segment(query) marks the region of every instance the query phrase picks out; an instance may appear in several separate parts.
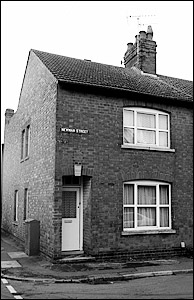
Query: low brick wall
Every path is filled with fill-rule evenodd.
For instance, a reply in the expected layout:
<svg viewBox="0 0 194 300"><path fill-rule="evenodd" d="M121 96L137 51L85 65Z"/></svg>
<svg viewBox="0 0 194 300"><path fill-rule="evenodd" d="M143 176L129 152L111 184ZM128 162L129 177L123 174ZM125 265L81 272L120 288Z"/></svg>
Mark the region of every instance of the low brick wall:
<svg viewBox="0 0 194 300"><path fill-rule="evenodd" d="M107 253L105 252L95 255L95 260L100 261L115 261L115 259L121 261L129 260L133 261L134 260L155 259L160 259L169 258L177 256L192 256L192 249L173 247L175 248L169 249L158 249L139 251L128 251L130 252L125 251L109 252Z"/></svg>

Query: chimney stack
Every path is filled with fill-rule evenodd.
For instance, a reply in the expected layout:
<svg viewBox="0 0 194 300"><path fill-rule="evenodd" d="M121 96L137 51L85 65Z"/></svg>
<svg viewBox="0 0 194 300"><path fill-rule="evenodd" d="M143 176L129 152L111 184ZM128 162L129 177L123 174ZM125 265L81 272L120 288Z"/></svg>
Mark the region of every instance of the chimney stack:
<svg viewBox="0 0 194 300"><path fill-rule="evenodd" d="M151 26L148 26L147 31L148 32L142 31L138 32L140 34L135 36L136 39L134 44L132 43L128 43L127 45L128 47L126 52L124 56L124 64L126 68L130 68L134 66L141 70L145 73L154 74L155 76L156 72L156 46L157 48L156 42L152 40L153 38L153 31Z"/></svg>
<svg viewBox="0 0 194 300"><path fill-rule="evenodd" d="M8 125L11 118L14 114L14 110L12 109L6 109L5 114L5 125Z"/></svg>

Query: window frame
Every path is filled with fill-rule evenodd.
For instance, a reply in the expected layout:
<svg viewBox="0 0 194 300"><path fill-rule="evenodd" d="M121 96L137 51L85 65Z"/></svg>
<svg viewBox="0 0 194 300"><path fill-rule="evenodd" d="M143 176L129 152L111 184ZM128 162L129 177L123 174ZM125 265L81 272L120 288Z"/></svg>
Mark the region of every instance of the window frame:
<svg viewBox="0 0 194 300"><path fill-rule="evenodd" d="M29 124L22 130L21 141L21 162L22 162L27 159L29 158L30 146L31 129L30 124Z"/></svg>
<svg viewBox="0 0 194 300"><path fill-rule="evenodd" d="M169 150L170 148L170 114L163 111L149 108L137 107L124 107L123 110L123 146L133 147L137 147L142 148L142 147L149 148L153 148ZM153 115L155 116L155 128L139 126L137 124L137 114L139 113ZM137 140L137 131L140 130L154 131L155 133L156 142L154 143L138 143ZM134 130L134 141L133 143L125 142L124 128L130 128ZM133 125L125 125L125 111L132 111L134 116L134 120ZM159 141L160 143L159 137L159 133L161 132L166 132L168 135L167 142L167 146L160 146ZM159 115L162 115L167 117L167 129L160 129L159 126Z"/></svg>
<svg viewBox="0 0 194 300"><path fill-rule="evenodd" d="M18 190L15 190L14 195L14 222L18 222L18 213L19 199L19 195Z"/></svg>
<svg viewBox="0 0 194 300"><path fill-rule="evenodd" d="M171 186L172 185L167 182L163 182L150 180L138 180L134 181L128 181L123 183L123 231L125 232L146 231L167 230L171 230L172 229L171 202ZM150 207L156 207L156 225L150 226L137 226L137 211L138 207L143 207L141 208ZM146 205L146 204L142 205L138 204L137 201L138 197L137 196L138 186L152 186L156 187L156 204L151 205L151 204ZM134 208L134 226L133 228L129 227L124 227L124 210L127 206L128 207ZM134 186L134 204L124 204L125 190L125 185L129 185L130 184ZM169 226L165 227L160 226L160 208L162 208L163 207L167 207L169 212ZM168 186L168 192L169 200L168 198L169 203L167 204L160 204L160 195L159 197L160 189L159 191L161 185L166 186Z"/></svg>
<svg viewBox="0 0 194 300"><path fill-rule="evenodd" d="M24 211L23 220L25 221L28 217L28 216L29 210L28 212L29 204L29 193L28 188L25 188L24 191Z"/></svg>
<svg viewBox="0 0 194 300"><path fill-rule="evenodd" d="M25 141L25 158L29 157L29 153L30 143L30 126L29 124L26 128Z"/></svg>
<svg viewBox="0 0 194 300"><path fill-rule="evenodd" d="M22 130L21 143L21 159L22 161L25 157L25 129Z"/></svg>

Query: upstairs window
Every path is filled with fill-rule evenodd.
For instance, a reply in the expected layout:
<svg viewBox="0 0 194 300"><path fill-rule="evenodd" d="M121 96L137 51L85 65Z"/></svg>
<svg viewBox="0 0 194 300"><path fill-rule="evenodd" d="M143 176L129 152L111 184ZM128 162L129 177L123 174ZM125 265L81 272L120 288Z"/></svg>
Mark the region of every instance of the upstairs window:
<svg viewBox="0 0 194 300"><path fill-rule="evenodd" d="M169 114L156 110L144 108L124 108L123 113L123 145L131 145L152 147L169 148L170 146L170 137Z"/></svg>
<svg viewBox="0 0 194 300"><path fill-rule="evenodd" d="M21 160L23 160L28 157L29 157L30 141L30 125L28 125L23 131L22 129L21 145Z"/></svg>
<svg viewBox="0 0 194 300"><path fill-rule="evenodd" d="M168 183L149 181L134 181L124 183L123 213L123 225L124 231L129 230L143 230L166 229L171 229L171 193L170 186Z"/></svg>
<svg viewBox="0 0 194 300"><path fill-rule="evenodd" d="M29 155L30 140L30 125L28 125L26 129L26 139L25 152L25 156L28 157Z"/></svg>
<svg viewBox="0 0 194 300"><path fill-rule="evenodd" d="M25 130L22 131L21 146L21 159L24 159L25 143Z"/></svg>

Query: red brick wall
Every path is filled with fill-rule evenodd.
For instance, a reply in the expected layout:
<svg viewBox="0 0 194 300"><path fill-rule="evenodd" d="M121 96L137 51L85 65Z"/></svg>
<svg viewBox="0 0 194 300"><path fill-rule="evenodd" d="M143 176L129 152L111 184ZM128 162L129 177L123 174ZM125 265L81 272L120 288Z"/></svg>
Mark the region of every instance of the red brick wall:
<svg viewBox="0 0 194 300"><path fill-rule="evenodd" d="M94 254L101 251L124 250L130 250L153 249L163 245L164 248L173 247L179 247L181 241L185 241L186 245L192 245L192 144L192 111L188 108L156 103L151 103L148 99L142 100L132 97L118 97L104 94L95 95L86 91L74 92L60 88L58 93L57 114L57 143L56 166L56 177L58 181L66 173L68 168L72 169L74 162L81 162L84 168L92 169L91 190L91 223L86 221L89 212L84 212L84 232L87 232L87 237L84 237L84 246L87 251ZM136 179L157 180L170 182L172 186L172 227L176 230L176 234L165 234L133 236L121 236L122 226L123 181ZM169 112L171 116L171 148L175 148L175 153L129 149L122 149L122 116L123 106L139 105ZM60 132L60 127L88 129L90 134L82 135Z"/></svg>
<svg viewBox="0 0 194 300"><path fill-rule="evenodd" d="M53 250L54 238L52 220L53 202L54 196L55 152L55 119L56 103L57 85L55 79L34 54L31 53L29 59L18 107L16 112L6 127L5 135L4 162L3 194L2 217L2 226L7 230L23 240L25 239L25 229L23 221L23 215L24 189L29 188L29 217L35 219L40 220L41 233L40 240L41 251L46 252L48 255ZM28 160L21 162L21 135L23 127L28 123L30 124L31 132L30 154ZM14 192L17 188L19 192L19 219L18 224L13 224L13 214Z"/></svg>
<svg viewBox="0 0 194 300"><path fill-rule="evenodd" d="M86 253L88 253L92 251L92 245L91 241L92 239L92 232L91 228L92 222L91 216L92 217L91 213L91 209L92 205L91 204L92 198L91 194L92 186L92 181L91 177L85 176L84 175L83 182L83 209L84 213L83 224L83 248Z"/></svg>

